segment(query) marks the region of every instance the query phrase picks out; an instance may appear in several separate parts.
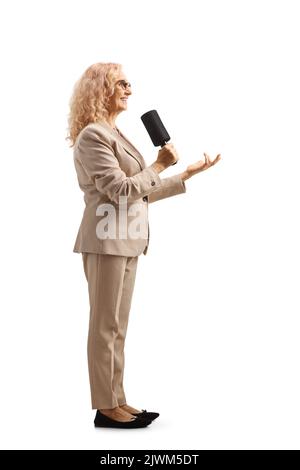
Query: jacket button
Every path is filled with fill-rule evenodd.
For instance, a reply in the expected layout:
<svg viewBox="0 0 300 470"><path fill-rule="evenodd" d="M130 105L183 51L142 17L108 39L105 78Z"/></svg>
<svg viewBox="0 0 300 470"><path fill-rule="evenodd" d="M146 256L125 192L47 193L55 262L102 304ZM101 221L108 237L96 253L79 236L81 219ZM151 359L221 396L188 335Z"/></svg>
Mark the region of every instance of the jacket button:
<svg viewBox="0 0 300 470"><path fill-rule="evenodd" d="M152 181L151 184L153 187L155 185L155 181Z"/></svg>
<svg viewBox="0 0 300 470"><path fill-rule="evenodd" d="M147 196L144 196L143 198L143 202L144 200L146 203L147 199Z"/></svg>

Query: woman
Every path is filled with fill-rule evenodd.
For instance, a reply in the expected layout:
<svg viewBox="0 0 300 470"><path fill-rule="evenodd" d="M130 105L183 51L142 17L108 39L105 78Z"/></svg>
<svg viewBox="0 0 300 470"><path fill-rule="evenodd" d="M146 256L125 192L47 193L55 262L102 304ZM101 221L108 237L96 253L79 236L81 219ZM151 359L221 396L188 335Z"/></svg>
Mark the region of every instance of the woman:
<svg viewBox="0 0 300 470"><path fill-rule="evenodd" d="M88 362L92 408L97 410L94 422L95 426L131 428L148 426L160 414L138 409L127 404L123 387L124 359L124 346L139 254L147 252L149 242L148 203L186 192L185 180L213 165L220 159L220 154L212 162L205 153L205 161L199 161L191 165L182 173L161 180L159 174L179 159L173 144L169 143L159 150L157 159L148 167L141 154L115 124L117 116L127 109L127 100L133 91L119 63L96 63L89 67L75 85L70 102L69 127L68 137L74 150L74 160L79 186L84 193L85 209L73 251L82 254L84 271L88 284L90 311L88 342Z"/></svg>

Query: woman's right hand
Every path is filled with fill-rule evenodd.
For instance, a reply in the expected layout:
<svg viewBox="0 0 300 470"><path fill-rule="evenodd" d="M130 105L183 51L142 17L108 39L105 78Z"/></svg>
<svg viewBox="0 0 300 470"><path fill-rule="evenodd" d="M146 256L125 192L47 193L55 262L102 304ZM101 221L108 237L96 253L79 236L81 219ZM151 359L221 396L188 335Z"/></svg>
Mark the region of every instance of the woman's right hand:
<svg viewBox="0 0 300 470"><path fill-rule="evenodd" d="M206 170L217 163L221 158L221 154L218 154L214 160L211 160L209 156L205 153L204 154L205 160L200 160L193 164L189 165L185 171L181 174L182 180L185 180L198 173Z"/></svg>

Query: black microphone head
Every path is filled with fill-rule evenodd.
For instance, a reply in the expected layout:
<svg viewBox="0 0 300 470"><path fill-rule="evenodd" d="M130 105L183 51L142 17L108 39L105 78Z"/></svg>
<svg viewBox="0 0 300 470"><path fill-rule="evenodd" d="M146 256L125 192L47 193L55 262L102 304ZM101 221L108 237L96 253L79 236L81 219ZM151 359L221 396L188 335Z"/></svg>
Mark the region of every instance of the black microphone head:
<svg viewBox="0 0 300 470"><path fill-rule="evenodd" d="M166 144L170 139L170 137L161 120L156 110L151 110L141 115L141 119L155 147L156 146L162 146Z"/></svg>

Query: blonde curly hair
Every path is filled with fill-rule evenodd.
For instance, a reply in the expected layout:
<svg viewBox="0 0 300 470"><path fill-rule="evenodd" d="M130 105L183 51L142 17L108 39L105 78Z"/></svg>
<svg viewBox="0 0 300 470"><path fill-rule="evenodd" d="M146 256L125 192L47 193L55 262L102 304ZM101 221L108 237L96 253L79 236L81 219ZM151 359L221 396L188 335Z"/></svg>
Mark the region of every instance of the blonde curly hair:
<svg viewBox="0 0 300 470"><path fill-rule="evenodd" d="M116 80L122 69L122 65L117 63L95 63L88 67L76 83L75 83L71 97L69 102L70 112L68 116L68 134L66 139L71 141L70 147L73 147L76 139L81 130L90 123L97 122L101 120L107 120L108 114L108 105L110 97L114 94L115 84Z"/></svg>

